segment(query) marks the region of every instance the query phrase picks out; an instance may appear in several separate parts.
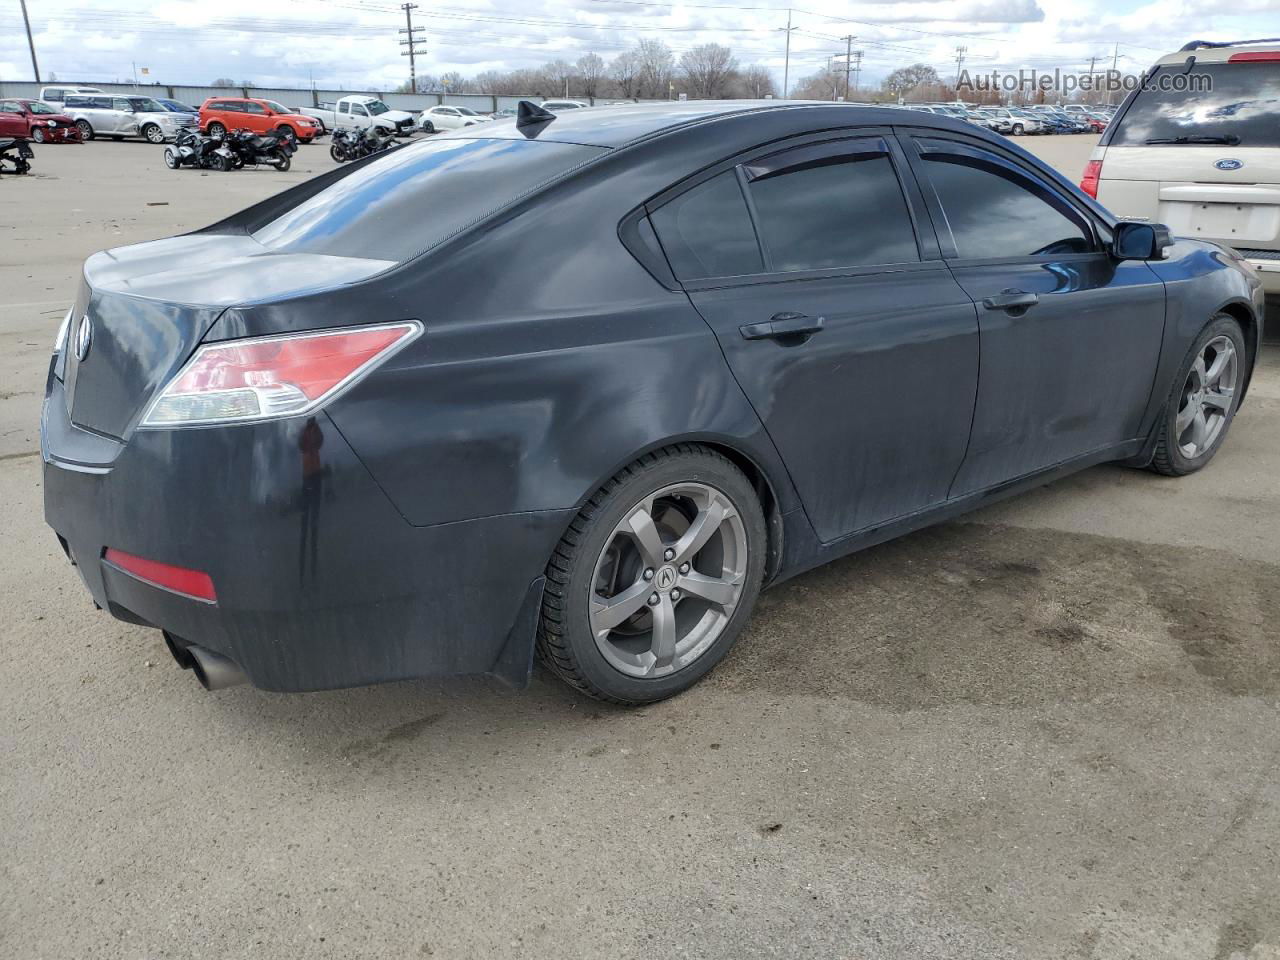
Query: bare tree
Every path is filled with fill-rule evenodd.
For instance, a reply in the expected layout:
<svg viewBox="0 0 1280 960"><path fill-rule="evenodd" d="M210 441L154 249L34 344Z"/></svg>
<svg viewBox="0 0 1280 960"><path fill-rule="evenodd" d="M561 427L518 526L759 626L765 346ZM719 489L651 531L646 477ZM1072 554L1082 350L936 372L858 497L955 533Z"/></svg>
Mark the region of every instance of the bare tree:
<svg viewBox="0 0 1280 960"><path fill-rule="evenodd" d="M638 95L638 88L640 73L640 60L635 51L626 51L615 56L609 65L608 70L609 77L617 87L620 94L623 98L630 99Z"/></svg>
<svg viewBox="0 0 1280 960"><path fill-rule="evenodd" d="M600 84L605 72L605 64L601 57L593 52L581 56L576 63L576 69L582 85L584 95L590 100L594 100L598 93Z"/></svg>
<svg viewBox="0 0 1280 960"><path fill-rule="evenodd" d="M438 82L441 90L448 93L460 93L467 92L467 82L463 75L457 71L450 71L441 75Z"/></svg>
<svg viewBox="0 0 1280 960"><path fill-rule="evenodd" d="M546 65L544 71L548 79L554 87L553 96L561 96L568 97L570 92L569 85L576 76L575 67L562 59L557 59Z"/></svg>
<svg viewBox="0 0 1280 960"><path fill-rule="evenodd" d="M735 98L744 98L759 99L778 95L771 71L761 65L751 65L737 72L728 80L726 97Z"/></svg>
<svg viewBox="0 0 1280 960"><path fill-rule="evenodd" d="M670 49L661 41L646 39L641 39L634 50L639 63L639 75L638 90L641 96L647 96L653 98L666 98L670 96L670 89L674 71L674 58Z"/></svg>
<svg viewBox="0 0 1280 960"><path fill-rule="evenodd" d="M737 67L737 61L729 48L711 42L693 48L685 52L680 59L680 69L690 95L699 99L713 99L723 97L727 83Z"/></svg>
<svg viewBox="0 0 1280 960"><path fill-rule="evenodd" d="M913 90L922 85L931 84L935 85L941 83L937 70L926 64L919 63L895 70L886 77L883 83L883 88L888 92L896 96L904 97Z"/></svg>
<svg viewBox="0 0 1280 960"><path fill-rule="evenodd" d="M836 68L829 62L824 68L798 82L791 92L792 99L822 100L835 101L843 92L844 67Z"/></svg>

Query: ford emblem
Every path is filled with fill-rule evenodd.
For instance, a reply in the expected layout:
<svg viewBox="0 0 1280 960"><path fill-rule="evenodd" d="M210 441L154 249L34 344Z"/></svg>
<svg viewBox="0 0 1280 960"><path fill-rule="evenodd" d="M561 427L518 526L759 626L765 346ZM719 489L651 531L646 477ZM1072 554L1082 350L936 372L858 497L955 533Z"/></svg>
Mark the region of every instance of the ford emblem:
<svg viewBox="0 0 1280 960"><path fill-rule="evenodd" d="M1241 169L1244 165L1241 160L1233 158L1223 158L1214 163L1215 168L1225 171L1232 171Z"/></svg>
<svg viewBox="0 0 1280 960"><path fill-rule="evenodd" d="M88 315L83 315L76 331L75 346L77 359L82 363L86 358L90 349L92 338L92 325Z"/></svg>

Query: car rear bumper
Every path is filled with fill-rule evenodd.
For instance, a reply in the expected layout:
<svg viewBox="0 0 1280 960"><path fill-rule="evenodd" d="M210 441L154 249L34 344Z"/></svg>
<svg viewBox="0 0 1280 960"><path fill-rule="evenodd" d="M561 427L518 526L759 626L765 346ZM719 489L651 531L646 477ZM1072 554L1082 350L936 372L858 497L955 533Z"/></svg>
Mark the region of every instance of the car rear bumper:
<svg viewBox="0 0 1280 960"><path fill-rule="evenodd" d="M1257 270L1262 281L1264 292L1271 295L1280 294L1280 251L1267 251L1244 249L1238 249L1237 252L1241 255Z"/></svg>
<svg viewBox="0 0 1280 960"><path fill-rule="evenodd" d="M186 642L228 657L261 689L299 692L416 677L490 673L519 684L528 678L544 567L570 516L564 511L512 514L420 527L405 522L327 417L201 429L137 432L126 446L85 436L67 418L56 380L42 418L45 514L97 605L123 620L158 627ZM107 548L209 574L217 594L212 603L142 581L103 559Z"/></svg>

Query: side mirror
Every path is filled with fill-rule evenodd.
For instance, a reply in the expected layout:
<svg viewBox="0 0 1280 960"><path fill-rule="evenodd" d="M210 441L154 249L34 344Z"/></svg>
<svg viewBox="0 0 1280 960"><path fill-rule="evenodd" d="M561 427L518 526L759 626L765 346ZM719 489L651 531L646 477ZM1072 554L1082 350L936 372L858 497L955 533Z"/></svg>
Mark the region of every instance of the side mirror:
<svg viewBox="0 0 1280 960"><path fill-rule="evenodd" d="M1131 221L1121 221L1116 225L1111 246L1112 256L1119 260L1163 260L1165 249L1173 244L1173 240L1168 227L1161 224L1154 224Z"/></svg>

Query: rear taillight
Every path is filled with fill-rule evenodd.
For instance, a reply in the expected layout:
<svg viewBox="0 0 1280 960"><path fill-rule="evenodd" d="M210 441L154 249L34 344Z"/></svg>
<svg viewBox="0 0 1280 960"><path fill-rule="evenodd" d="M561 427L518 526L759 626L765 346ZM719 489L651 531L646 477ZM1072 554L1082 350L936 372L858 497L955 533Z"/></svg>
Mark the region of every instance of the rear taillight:
<svg viewBox="0 0 1280 960"><path fill-rule="evenodd" d="M408 344L422 329L417 320L392 324L231 341L202 345L187 364L161 392L142 419L140 427L163 428L252 421L301 415L315 410Z"/></svg>
<svg viewBox="0 0 1280 960"><path fill-rule="evenodd" d="M171 591L209 602L216 602L216 594L211 577L203 572L162 563L133 555L113 548L106 548L103 560L138 579Z"/></svg>
<svg viewBox="0 0 1280 960"><path fill-rule="evenodd" d="M1099 183L1102 167L1102 160L1089 160L1086 165L1080 185L1081 190L1092 198L1097 199Z"/></svg>

